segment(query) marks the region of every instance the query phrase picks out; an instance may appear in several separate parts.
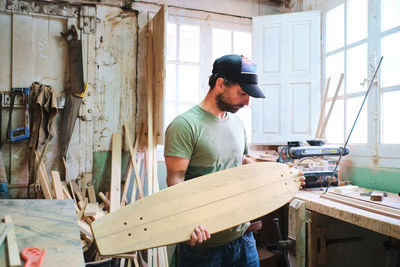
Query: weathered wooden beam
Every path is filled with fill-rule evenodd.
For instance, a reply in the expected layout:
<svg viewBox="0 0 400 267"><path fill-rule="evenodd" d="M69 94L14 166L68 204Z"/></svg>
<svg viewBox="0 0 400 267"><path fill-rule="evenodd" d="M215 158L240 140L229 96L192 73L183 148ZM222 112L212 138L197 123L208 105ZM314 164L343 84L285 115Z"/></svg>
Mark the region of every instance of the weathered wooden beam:
<svg viewBox="0 0 400 267"><path fill-rule="evenodd" d="M288 253L289 261L291 266L301 267L305 267L306 251L306 206L305 202L297 199L293 199L290 203L289 208L289 225L288 234L289 238L294 239L296 245L295 254Z"/></svg>

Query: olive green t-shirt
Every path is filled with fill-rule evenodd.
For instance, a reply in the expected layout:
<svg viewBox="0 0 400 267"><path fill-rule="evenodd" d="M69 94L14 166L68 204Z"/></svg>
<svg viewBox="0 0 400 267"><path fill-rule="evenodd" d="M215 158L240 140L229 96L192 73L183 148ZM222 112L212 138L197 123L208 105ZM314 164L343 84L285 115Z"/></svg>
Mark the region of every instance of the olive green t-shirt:
<svg viewBox="0 0 400 267"><path fill-rule="evenodd" d="M173 120L168 127L165 134L165 141L164 156L175 156L190 159L188 167L185 176L185 181L200 176L226 169L242 165L242 159L243 155L248 153L248 149L244 127L242 121L235 114L227 113L226 117L221 119L208 112L196 105L186 112L180 115ZM248 223L217 233L213 234L211 238L201 245L211 247L220 246L228 243L242 236L248 227L249 223Z"/></svg>

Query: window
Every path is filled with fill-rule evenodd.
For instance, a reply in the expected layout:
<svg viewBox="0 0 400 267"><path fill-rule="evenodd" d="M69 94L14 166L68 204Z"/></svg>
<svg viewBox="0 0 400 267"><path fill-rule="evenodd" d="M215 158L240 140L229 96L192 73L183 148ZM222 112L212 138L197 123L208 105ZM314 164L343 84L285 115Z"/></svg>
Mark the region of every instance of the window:
<svg viewBox="0 0 400 267"><path fill-rule="evenodd" d="M251 59L251 50L252 44L251 37L251 25L232 24L179 17L170 16L167 28L167 56L166 79L166 91L165 127L178 115L186 111L194 105L199 103L208 91L208 79L211 74L212 69L212 65L215 59L223 55L233 53L242 54ZM250 106L240 110L237 114L241 118L245 125L249 143L251 140L251 111Z"/></svg>
<svg viewBox="0 0 400 267"><path fill-rule="evenodd" d="M332 143L343 144L349 134L368 88L369 81L381 56L384 57L379 73L377 86L372 87L368 97L349 141L352 155L356 162L363 164L375 164L382 167L397 167L400 162L400 136L396 129L400 107L400 52L398 48L400 44L400 1L396 0L333 0L329 5L324 7L324 44L323 49L324 76L325 80L331 77L331 82L326 110L328 110L334 98L334 93L341 73L344 73L344 80L334 104L332 113L327 126L326 135L327 142Z"/></svg>
<svg viewBox="0 0 400 267"><path fill-rule="evenodd" d="M251 51L252 43L251 39L252 37L251 33L223 29L217 28L212 28L212 61L224 55L229 54L238 54L243 55L251 59L252 55ZM248 142L251 143L252 126L252 122L251 101L250 104L239 110L237 114L241 119L245 126L247 137Z"/></svg>
<svg viewBox="0 0 400 267"><path fill-rule="evenodd" d="M200 97L200 25L186 25L182 24L168 23L167 28L167 56L166 79L166 97L165 127L171 122L173 118L187 110L199 101Z"/></svg>

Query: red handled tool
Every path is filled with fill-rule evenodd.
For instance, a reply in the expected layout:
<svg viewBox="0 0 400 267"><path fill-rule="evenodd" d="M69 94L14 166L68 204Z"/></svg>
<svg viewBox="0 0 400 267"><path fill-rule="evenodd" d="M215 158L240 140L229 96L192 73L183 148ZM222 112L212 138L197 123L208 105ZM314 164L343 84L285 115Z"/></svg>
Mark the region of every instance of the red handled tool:
<svg viewBox="0 0 400 267"><path fill-rule="evenodd" d="M25 263L24 267L40 267L43 261L45 254L45 250L33 247L25 247L21 253L22 256L25 261Z"/></svg>

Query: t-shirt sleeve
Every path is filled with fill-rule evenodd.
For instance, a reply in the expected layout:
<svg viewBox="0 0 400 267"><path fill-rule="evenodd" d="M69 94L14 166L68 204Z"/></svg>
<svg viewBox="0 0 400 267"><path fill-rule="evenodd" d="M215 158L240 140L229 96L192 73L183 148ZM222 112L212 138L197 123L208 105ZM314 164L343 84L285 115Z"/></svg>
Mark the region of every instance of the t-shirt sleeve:
<svg viewBox="0 0 400 267"><path fill-rule="evenodd" d="M188 122L184 119L180 117L176 117L170 124L167 128L165 135L164 157L169 156L174 156L189 159L191 158L193 150L193 141L192 143L193 134L190 126Z"/></svg>

